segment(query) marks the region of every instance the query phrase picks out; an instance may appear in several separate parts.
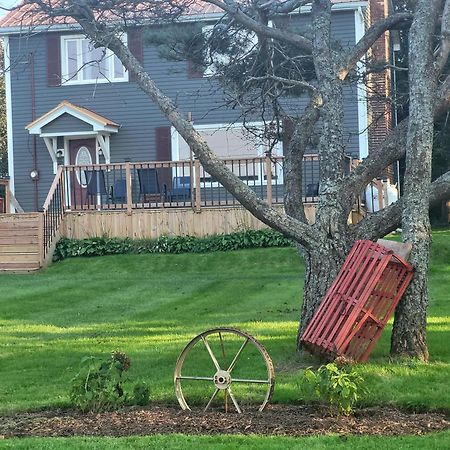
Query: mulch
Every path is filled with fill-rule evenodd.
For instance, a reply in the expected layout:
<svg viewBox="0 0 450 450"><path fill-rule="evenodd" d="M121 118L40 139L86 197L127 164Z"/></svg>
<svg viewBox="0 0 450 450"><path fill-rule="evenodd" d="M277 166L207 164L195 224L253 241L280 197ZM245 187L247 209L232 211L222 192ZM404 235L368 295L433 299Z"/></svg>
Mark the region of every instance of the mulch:
<svg viewBox="0 0 450 450"><path fill-rule="evenodd" d="M200 411L186 412L172 406L153 406L146 408L125 408L118 411L105 413L88 413L84 414L74 410L51 410L21 413L0 417L0 438L41 436L39 437L89 435L94 436L120 436L176 433L209 435L216 434L251 434L301 436L330 434L351 435L381 435L385 436L416 435L450 429L450 417L443 413L410 413L393 408L367 408L358 410L353 416L332 417L327 409L309 405L272 405L262 412L237 414L212 411L205 413Z"/></svg>

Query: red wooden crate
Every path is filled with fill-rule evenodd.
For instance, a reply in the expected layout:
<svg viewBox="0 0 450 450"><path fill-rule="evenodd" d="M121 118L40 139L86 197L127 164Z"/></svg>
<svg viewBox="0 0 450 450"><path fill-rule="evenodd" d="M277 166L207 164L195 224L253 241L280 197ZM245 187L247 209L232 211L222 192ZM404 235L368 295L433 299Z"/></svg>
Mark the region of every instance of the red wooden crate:
<svg viewBox="0 0 450 450"><path fill-rule="evenodd" d="M345 261L339 274L329 289L301 338L303 345L313 353L321 353L333 358L340 356L345 356L357 361L365 361L377 342L386 323L396 307L413 276L413 268L399 256L387 248L371 241L356 241Z"/></svg>

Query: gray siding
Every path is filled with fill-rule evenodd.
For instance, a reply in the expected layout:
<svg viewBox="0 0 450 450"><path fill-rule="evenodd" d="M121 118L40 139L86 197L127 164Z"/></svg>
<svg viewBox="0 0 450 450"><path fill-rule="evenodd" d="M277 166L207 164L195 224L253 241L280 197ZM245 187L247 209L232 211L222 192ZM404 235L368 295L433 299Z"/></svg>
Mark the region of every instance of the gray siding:
<svg viewBox="0 0 450 450"><path fill-rule="evenodd" d="M70 114L65 113L42 128L42 133L60 133L62 134L70 132L74 132L93 131L93 126L77 118L70 115Z"/></svg>
<svg viewBox="0 0 450 450"><path fill-rule="evenodd" d="M124 82L108 84L73 85L54 87L47 87L46 60L46 34L29 37L10 36L10 48L12 59L12 105L16 196L25 210L34 210L34 195L33 184L28 175L33 166L33 148L35 139L38 168L41 174L38 182L39 196L39 205L42 205L53 179L52 162L42 138L30 136L24 127L32 121L32 93L30 53L34 55L36 117L40 116L56 106L64 99L96 112L121 125L119 132L111 137L111 162L155 160L155 127L170 125L157 107L139 90L134 82ZM224 108L222 90L210 79L188 78L188 62L170 62L160 59L155 48L146 46L144 50L144 66L163 92L174 100L184 113L191 112L196 124L227 123L237 120L239 112ZM356 103L356 88L350 87L346 90L345 121L347 131L348 153L358 155L358 117ZM333 33L344 44L354 42L354 12L348 11L334 14ZM58 132L70 123L68 118L63 118L48 126L47 131ZM305 102L297 98L295 107L303 109ZM300 20L306 25L309 17L303 16ZM81 127L81 123L73 123L73 127Z"/></svg>

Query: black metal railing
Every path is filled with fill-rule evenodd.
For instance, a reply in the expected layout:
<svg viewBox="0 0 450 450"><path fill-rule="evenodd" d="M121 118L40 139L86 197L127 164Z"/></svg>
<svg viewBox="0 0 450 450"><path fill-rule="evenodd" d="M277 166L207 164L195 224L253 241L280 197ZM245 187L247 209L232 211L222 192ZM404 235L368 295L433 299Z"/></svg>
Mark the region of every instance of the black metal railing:
<svg viewBox="0 0 450 450"><path fill-rule="evenodd" d="M64 201L65 208L75 211L84 210L129 210L136 209L190 207L198 211L203 207L226 206L239 205L239 201L205 170L198 160L102 164L84 166L76 165L64 166L64 189L67 194ZM272 204L282 204L284 197L283 167L284 157L255 157L253 158L223 159L224 164L261 198ZM318 195L318 187L319 163L317 155L305 155L303 167L304 203L316 203Z"/></svg>
<svg viewBox="0 0 450 450"><path fill-rule="evenodd" d="M64 171L63 166L60 166L50 189L43 207L43 258L45 259L50 249L64 215L65 203Z"/></svg>

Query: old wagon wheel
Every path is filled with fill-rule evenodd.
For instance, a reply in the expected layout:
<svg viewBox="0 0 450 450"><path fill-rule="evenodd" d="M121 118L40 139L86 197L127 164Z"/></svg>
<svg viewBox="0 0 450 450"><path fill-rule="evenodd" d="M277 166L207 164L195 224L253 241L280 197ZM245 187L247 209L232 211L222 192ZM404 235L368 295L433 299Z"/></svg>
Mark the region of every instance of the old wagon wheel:
<svg viewBox="0 0 450 450"><path fill-rule="evenodd" d="M275 375L272 361L264 347L251 335L233 328L215 328L199 334L188 343L179 356L175 367L174 380L176 395L182 410L190 410L188 403L195 404L203 404L205 411L223 402L224 408L228 412L228 403L232 404L237 412L241 413L243 408L248 410L255 409L262 411L270 400L274 387Z"/></svg>

